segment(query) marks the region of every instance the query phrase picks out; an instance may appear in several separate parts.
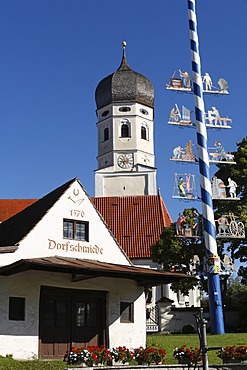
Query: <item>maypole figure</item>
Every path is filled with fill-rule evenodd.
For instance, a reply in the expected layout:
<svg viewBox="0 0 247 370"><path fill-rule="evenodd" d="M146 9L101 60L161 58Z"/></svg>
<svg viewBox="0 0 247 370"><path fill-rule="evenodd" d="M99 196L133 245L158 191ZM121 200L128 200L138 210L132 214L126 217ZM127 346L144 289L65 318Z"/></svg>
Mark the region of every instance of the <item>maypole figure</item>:
<svg viewBox="0 0 247 370"><path fill-rule="evenodd" d="M193 228L195 237L196 236L200 236L202 235L202 231L201 216L195 208L193 211L194 219L194 223Z"/></svg>
<svg viewBox="0 0 247 370"><path fill-rule="evenodd" d="M177 107L173 107L170 112L170 115L169 120L172 122L178 122L181 117L178 107L176 106Z"/></svg>
<svg viewBox="0 0 247 370"><path fill-rule="evenodd" d="M170 111L168 123L170 124L185 125L192 125L191 116L192 111L184 106L183 105L181 111L176 103L175 106Z"/></svg>
<svg viewBox="0 0 247 370"><path fill-rule="evenodd" d="M182 80L182 86L185 88L191 88L191 82L189 73L187 71L183 72L180 70L179 69L180 76Z"/></svg>
<svg viewBox="0 0 247 370"><path fill-rule="evenodd" d="M207 148L211 150L209 153L210 164L211 163L221 163L223 160L225 164L236 164L236 162L234 162L234 154L228 153L230 152L227 153L223 145L220 141L214 141L214 147L209 148Z"/></svg>
<svg viewBox="0 0 247 370"><path fill-rule="evenodd" d="M185 197L186 195L186 194L185 190L184 185L187 185L187 181L185 182L183 181L183 177L179 177L178 184L178 192L180 197Z"/></svg>
<svg viewBox="0 0 247 370"><path fill-rule="evenodd" d="M180 147L182 146L178 146L174 148L173 151L173 157L172 155L171 159L181 159L182 154L185 153L184 148Z"/></svg>
<svg viewBox="0 0 247 370"><path fill-rule="evenodd" d="M229 191L231 199L232 198L236 198L236 191L238 184L237 186L236 182L229 177L228 179L228 183L227 187L229 187Z"/></svg>
<svg viewBox="0 0 247 370"><path fill-rule="evenodd" d="M183 214L179 213L178 218L176 222L176 232L177 236L182 235L184 235L184 232L183 225L186 220L186 218Z"/></svg>
<svg viewBox="0 0 247 370"><path fill-rule="evenodd" d="M205 85L205 91L212 90L212 86L213 86L212 80L209 74L210 73L205 73L204 77L203 78L203 82Z"/></svg>
<svg viewBox="0 0 247 370"><path fill-rule="evenodd" d="M215 176L213 176L212 181L212 198L215 199L222 199L226 198L226 187L223 181Z"/></svg>
<svg viewBox="0 0 247 370"><path fill-rule="evenodd" d="M192 76L196 118L196 124L198 151L198 156L200 172L200 179L203 219L204 237L206 247L207 265L207 272L209 292L210 319L211 327L212 334L224 334L224 325L223 310L219 272L218 256L216 238L216 231L212 198L212 192L210 180L209 165L209 160L207 144L207 133L205 119L205 109L203 95L203 82L201 74L201 64L199 50L199 43L197 29L197 21L195 5L195 0L188 0L188 12L190 36L192 71ZM213 87L208 75L205 79L206 89L210 92ZM206 354L205 359L204 368L209 365Z"/></svg>
<svg viewBox="0 0 247 370"><path fill-rule="evenodd" d="M175 147L173 150L173 154L170 159L173 160L184 162L196 162L196 159L194 154L192 148L193 147L192 140L188 140L188 141L185 148L181 147L180 145Z"/></svg>
<svg viewBox="0 0 247 370"><path fill-rule="evenodd" d="M184 72L179 69L179 78L175 77L176 71L174 73L170 79L169 83L166 84L166 89L169 89L184 92L189 92L193 91L191 84L191 78L188 72L186 71ZM219 88L215 87L209 74L210 73L205 73L205 74L202 79L201 83L203 89L203 85L205 85L205 89L203 91L208 94L229 94L228 90L228 85L227 81L223 78L220 78L218 81Z"/></svg>
<svg viewBox="0 0 247 370"><path fill-rule="evenodd" d="M208 111L208 115L209 123L212 124L213 124L213 120L214 121L214 125L221 124L221 119L219 111L216 107L212 107L212 110L210 111Z"/></svg>
<svg viewBox="0 0 247 370"><path fill-rule="evenodd" d="M227 158L225 149L224 148L224 147L220 141L216 141L215 140L214 145L216 149L216 152L218 155L221 161L222 160Z"/></svg>
<svg viewBox="0 0 247 370"><path fill-rule="evenodd" d="M182 199L187 201L191 200L195 200L199 199L197 194L196 183L195 175L193 174L180 174L174 173L174 188L172 197L175 198Z"/></svg>
<svg viewBox="0 0 247 370"><path fill-rule="evenodd" d="M239 221L239 220L232 212L228 212L230 213L226 215L222 215L216 220L218 224L218 229L217 238L235 238L233 239L240 238L245 238L245 228L243 222Z"/></svg>

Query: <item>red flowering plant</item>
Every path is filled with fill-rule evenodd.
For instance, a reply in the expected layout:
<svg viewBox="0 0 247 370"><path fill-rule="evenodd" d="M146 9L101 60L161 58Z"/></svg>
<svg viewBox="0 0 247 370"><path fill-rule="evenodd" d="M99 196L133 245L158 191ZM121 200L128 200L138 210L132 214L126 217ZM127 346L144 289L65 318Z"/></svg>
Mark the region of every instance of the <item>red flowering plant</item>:
<svg viewBox="0 0 247 370"><path fill-rule="evenodd" d="M166 354L165 350L161 348L152 347L148 347L144 348L145 347L141 347L134 349L134 359L140 364L149 364L153 363L156 364L163 363L165 358Z"/></svg>
<svg viewBox="0 0 247 370"><path fill-rule="evenodd" d="M185 363L189 365L192 364L194 364L202 360L202 356L201 351L199 348L195 348L189 347L191 348L186 347L186 345L181 346L183 347L177 347L174 349L173 356L176 359L181 363Z"/></svg>
<svg viewBox="0 0 247 370"><path fill-rule="evenodd" d="M120 347L113 348L111 351L111 355L115 362L122 362L123 364L129 362L133 359L134 353L130 350L124 346L118 346Z"/></svg>
<svg viewBox="0 0 247 370"><path fill-rule="evenodd" d="M70 352L66 352L66 353L64 357L64 361L67 361L69 365L70 364L84 364L88 366L92 366L94 364L101 364L108 365L112 363L111 351L103 346L90 346L86 347L82 347L80 348L72 347Z"/></svg>
<svg viewBox="0 0 247 370"><path fill-rule="evenodd" d="M85 347L80 348L72 347L70 351L66 351L66 353L64 357L64 361L67 361L69 365L71 364L84 363L87 365L91 362L92 358L91 359L91 354L88 349L84 348Z"/></svg>
<svg viewBox="0 0 247 370"><path fill-rule="evenodd" d="M111 351L103 346L88 346L87 348L91 354L93 364L102 364L106 365L110 364L112 360Z"/></svg>
<svg viewBox="0 0 247 370"><path fill-rule="evenodd" d="M222 359L223 362L228 362L232 361L236 362L237 361L241 362L247 360L247 346L226 346L226 347L216 353L218 357Z"/></svg>

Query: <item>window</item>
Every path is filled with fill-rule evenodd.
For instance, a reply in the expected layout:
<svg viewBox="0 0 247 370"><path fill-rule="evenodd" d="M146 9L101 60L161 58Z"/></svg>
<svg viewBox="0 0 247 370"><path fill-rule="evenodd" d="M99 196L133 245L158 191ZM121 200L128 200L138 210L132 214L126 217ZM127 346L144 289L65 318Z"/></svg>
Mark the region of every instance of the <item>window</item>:
<svg viewBox="0 0 247 370"><path fill-rule="evenodd" d="M120 107L119 110L121 112L127 112L131 111L131 108L129 107Z"/></svg>
<svg viewBox="0 0 247 370"><path fill-rule="evenodd" d="M72 239L84 241L89 241L89 231L88 233L89 228L89 224L90 223L86 222L71 220L64 220L63 223L63 237L67 239Z"/></svg>
<svg viewBox="0 0 247 370"><path fill-rule="evenodd" d="M90 328L96 327L97 321L97 307L96 303L92 302L76 302L76 326L87 327L92 327Z"/></svg>
<svg viewBox="0 0 247 370"><path fill-rule="evenodd" d="M26 320L25 319L25 298L17 297L9 297L9 320L22 321Z"/></svg>
<svg viewBox="0 0 247 370"><path fill-rule="evenodd" d="M101 117L105 117L111 112L109 110L105 110L107 111L103 111L101 114Z"/></svg>
<svg viewBox="0 0 247 370"><path fill-rule="evenodd" d="M44 316L44 325L48 327L67 327L68 323L68 301L66 300L47 300L45 305L43 314Z"/></svg>
<svg viewBox="0 0 247 370"><path fill-rule="evenodd" d="M130 137L129 131L129 127L128 124L122 124L121 129L121 137Z"/></svg>
<svg viewBox="0 0 247 370"><path fill-rule="evenodd" d="M104 141L110 140L109 139L109 129L107 126L104 130Z"/></svg>
<svg viewBox="0 0 247 370"><path fill-rule="evenodd" d="M134 321L134 304L131 302L120 302L120 322L123 323L133 323Z"/></svg>
<svg viewBox="0 0 247 370"><path fill-rule="evenodd" d="M141 138L145 140L147 140L147 131L145 127L143 125L141 128Z"/></svg>
<svg viewBox="0 0 247 370"><path fill-rule="evenodd" d="M142 108L141 107L140 112L144 115L148 115L149 114L148 111Z"/></svg>

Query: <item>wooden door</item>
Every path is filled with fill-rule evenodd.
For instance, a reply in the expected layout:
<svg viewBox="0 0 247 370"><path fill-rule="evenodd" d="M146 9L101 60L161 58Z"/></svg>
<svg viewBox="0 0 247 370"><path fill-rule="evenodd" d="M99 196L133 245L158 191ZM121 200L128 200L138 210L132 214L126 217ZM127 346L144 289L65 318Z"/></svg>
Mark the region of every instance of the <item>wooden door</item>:
<svg viewBox="0 0 247 370"><path fill-rule="evenodd" d="M74 301L74 313L73 317L75 320L72 326L72 338L73 340L72 345L75 346L98 345L98 343L102 342L100 333L101 333L99 312L100 306L97 300L81 300L83 299Z"/></svg>
<svg viewBox="0 0 247 370"><path fill-rule="evenodd" d="M101 345L105 344L105 293L99 292L91 292L79 290L56 289L46 288L41 289L40 310L40 358L63 358L66 351L70 350L71 346L77 347L91 345Z"/></svg>
<svg viewBox="0 0 247 370"><path fill-rule="evenodd" d="M71 309L70 298L63 295L53 295L47 294L42 297L40 312L40 324L41 358L62 358L67 350L69 350L69 346L71 333Z"/></svg>

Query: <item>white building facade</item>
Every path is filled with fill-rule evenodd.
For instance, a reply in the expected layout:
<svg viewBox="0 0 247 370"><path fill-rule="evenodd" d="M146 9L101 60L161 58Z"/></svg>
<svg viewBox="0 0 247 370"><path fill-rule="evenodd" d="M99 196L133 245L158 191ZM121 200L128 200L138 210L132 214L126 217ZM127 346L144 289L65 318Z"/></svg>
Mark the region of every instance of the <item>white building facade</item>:
<svg viewBox="0 0 247 370"><path fill-rule="evenodd" d="M45 196L20 212L0 224L0 288L1 292L0 311L0 355L12 354L15 359L61 359L72 346L101 345L111 348L122 345L132 348L146 345L146 333L145 286L151 282L155 284L180 278L170 274L134 267L113 236L78 179L73 179Z"/></svg>
<svg viewBox="0 0 247 370"><path fill-rule="evenodd" d="M96 89L95 96L98 120L97 124L98 136L98 168L95 172L95 198L99 197L148 196L157 195L156 175L154 141L154 88L148 78L132 70L127 61L125 48L127 43L123 42L123 57L119 68L112 74L100 81ZM164 286L157 289L153 287L153 299L150 305L154 307L156 301L164 297L173 300L174 307L200 306L200 293L199 288L189 292L189 296L174 293L169 286ZM141 251L141 246L137 246L133 243L133 249L138 248L140 254L130 258L135 265L159 269L160 267L151 260L149 251L145 256ZM133 222L137 222L135 213L123 209L123 221L126 217L133 218ZM168 216L163 226L170 226ZM105 216L108 223L107 211ZM127 253L130 257L133 253Z"/></svg>
<svg viewBox="0 0 247 370"><path fill-rule="evenodd" d="M117 71L102 80L97 86L95 95L96 99L98 123L97 121L98 137L98 168L95 172L95 197L139 195L156 195L157 193L153 130L154 131L153 113L154 91L152 84L147 78L131 69L128 64L125 53L125 44L124 44L122 61L120 66Z"/></svg>

